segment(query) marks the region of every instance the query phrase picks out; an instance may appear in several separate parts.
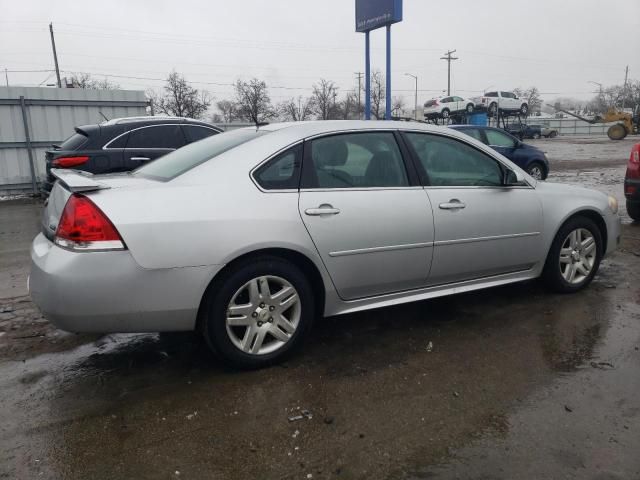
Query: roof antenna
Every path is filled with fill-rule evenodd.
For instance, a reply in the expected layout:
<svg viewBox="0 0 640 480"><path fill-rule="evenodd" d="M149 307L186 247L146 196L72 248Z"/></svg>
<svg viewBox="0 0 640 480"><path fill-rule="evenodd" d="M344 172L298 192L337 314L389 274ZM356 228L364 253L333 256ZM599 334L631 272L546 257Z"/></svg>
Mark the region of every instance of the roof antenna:
<svg viewBox="0 0 640 480"><path fill-rule="evenodd" d="M104 121L109 121L109 119L104 115L102 111L97 112L106 120Z"/></svg>

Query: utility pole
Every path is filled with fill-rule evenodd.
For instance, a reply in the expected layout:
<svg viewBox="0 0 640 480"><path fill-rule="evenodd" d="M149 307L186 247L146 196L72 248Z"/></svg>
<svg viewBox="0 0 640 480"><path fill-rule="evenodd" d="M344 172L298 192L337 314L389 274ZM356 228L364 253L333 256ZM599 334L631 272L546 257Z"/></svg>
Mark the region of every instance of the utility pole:
<svg viewBox="0 0 640 480"><path fill-rule="evenodd" d="M9 87L8 70L9 69L5 68L5 72L6 86Z"/></svg>
<svg viewBox="0 0 640 480"><path fill-rule="evenodd" d="M627 90L627 84L629 67L627 64L625 71L625 78L623 87L622 102L622 110L624 111L625 106L625 102Z"/></svg>
<svg viewBox="0 0 640 480"><path fill-rule="evenodd" d="M447 60L448 64L448 78L447 85L448 83L447 92L447 96L451 95L450 88L450 79L451 65L451 61L456 60L459 58L450 56L457 51L455 50L451 51L449 51L444 54L446 56L440 57L440 59Z"/></svg>
<svg viewBox="0 0 640 480"><path fill-rule="evenodd" d="M361 81L364 74L363 72L354 72L358 79L358 89L357 100L358 104L357 109L358 115L358 119L361 119L360 109L361 101Z"/></svg>
<svg viewBox="0 0 640 480"><path fill-rule="evenodd" d="M414 119L418 121L418 115L417 111L418 99L417 101L418 93L418 77L415 75L409 73L405 73L405 75L414 78L415 82L415 93L414 114Z"/></svg>
<svg viewBox="0 0 640 480"><path fill-rule="evenodd" d="M52 23L50 23L49 27L52 47L54 60L57 79L57 84L58 88L62 88L60 74L57 55L56 48Z"/></svg>

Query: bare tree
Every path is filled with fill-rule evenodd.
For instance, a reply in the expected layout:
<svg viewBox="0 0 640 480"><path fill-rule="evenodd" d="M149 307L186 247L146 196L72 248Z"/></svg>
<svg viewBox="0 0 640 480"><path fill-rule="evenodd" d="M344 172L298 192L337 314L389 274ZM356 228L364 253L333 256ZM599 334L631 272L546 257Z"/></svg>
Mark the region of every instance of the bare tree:
<svg viewBox="0 0 640 480"><path fill-rule="evenodd" d="M301 121L308 120L313 113L313 103L311 98L304 98L300 96L297 98L291 98L279 104L277 109L279 113L285 120L292 121Z"/></svg>
<svg viewBox="0 0 640 480"><path fill-rule="evenodd" d="M540 93L538 87L532 86L527 89L517 88L512 91L519 97L527 102L529 108L529 112L531 113L540 111L542 105L542 101L540 97Z"/></svg>
<svg viewBox="0 0 640 480"><path fill-rule="evenodd" d="M74 73L71 77L71 81L74 88L88 89L103 90L113 90L120 89L120 85L110 81L106 78L102 79L96 79L87 73L80 72Z"/></svg>
<svg viewBox="0 0 640 480"><path fill-rule="evenodd" d="M398 116L404 111L405 107L405 103L404 98L400 97L392 97L392 105L391 109L392 111L392 115Z"/></svg>
<svg viewBox="0 0 640 480"><path fill-rule="evenodd" d="M227 100L221 100L216 103L216 106L220 113L222 121L226 123L230 123L237 119L237 108L234 102Z"/></svg>
<svg viewBox="0 0 640 480"><path fill-rule="evenodd" d="M153 103L155 111L174 116L197 118L202 118L211 104L212 100L208 92L199 90L189 85L185 78L176 72L174 70L169 76L163 88L164 92L161 96L154 93L150 94L150 99Z"/></svg>
<svg viewBox="0 0 640 480"><path fill-rule="evenodd" d="M237 80L236 84L234 85L236 97L236 110L239 117L257 124L275 116L276 114L271 102L267 89L266 83L255 78L248 81Z"/></svg>
<svg viewBox="0 0 640 480"><path fill-rule="evenodd" d="M358 97L357 92L355 90L347 92L345 96L339 103L337 107L337 115L342 119L359 119L362 111L362 105L358 103Z"/></svg>
<svg viewBox="0 0 640 480"><path fill-rule="evenodd" d="M329 120L337 117L337 105L336 101L338 89L333 81L328 81L324 79L320 79L319 83L313 85L312 101L314 112L320 120Z"/></svg>
<svg viewBox="0 0 640 480"><path fill-rule="evenodd" d="M377 70L371 74L371 112L375 117L377 119L383 119L385 114L385 100L386 96L385 91L385 78L381 71Z"/></svg>

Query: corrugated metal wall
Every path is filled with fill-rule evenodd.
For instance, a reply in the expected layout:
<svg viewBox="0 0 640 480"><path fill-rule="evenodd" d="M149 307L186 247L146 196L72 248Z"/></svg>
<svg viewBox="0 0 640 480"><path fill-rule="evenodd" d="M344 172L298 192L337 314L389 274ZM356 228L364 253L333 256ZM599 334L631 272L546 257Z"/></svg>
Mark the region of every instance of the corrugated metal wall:
<svg viewBox="0 0 640 480"><path fill-rule="evenodd" d="M146 115L146 99L143 91L66 89L30 87L0 87L0 194L24 191L30 191L32 187L31 171L20 98L24 97L25 108L36 176L38 181L45 175L44 152L53 143L58 143L72 134L74 126L99 123L105 120L99 112L110 118Z"/></svg>

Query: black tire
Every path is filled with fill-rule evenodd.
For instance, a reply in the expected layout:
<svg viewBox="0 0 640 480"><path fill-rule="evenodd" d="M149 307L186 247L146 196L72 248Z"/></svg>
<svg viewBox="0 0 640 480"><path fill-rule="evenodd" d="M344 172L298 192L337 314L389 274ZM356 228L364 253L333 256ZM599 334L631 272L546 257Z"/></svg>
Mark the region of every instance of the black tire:
<svg viewBox="0 0 640 480"><path fill-rule="evenodd" d="M632 202L628 200L627 199L626 205L626 209L628 214L634 221L639 222L640 222L640 202Z"/></svg>
<svg viewBox="0 0 640 480"><path fill-rule="evenodd" d="M533 139L539 139L541 138L541 134L539 133L534 133L532 136Z"/></svg>
<svg viewBox="0 0 640 480"><path fill-rule="evenodd" d="M603 252L602 250L603 246L602 235L597 225L591 219L581 216L577 216L568 220L560 229L556 235L547 256L542 276L542 278L547 287L556 292L561 293L574 293L586 287L593 279L598 270ZM560 267L560 251L565 240L571 232L580 228L585 229L589 231L595 240L596 244L595 259L592 267L588 275L578 283L573 284L566 281L561 272Z"/></svg>
<svg viewBox="0 0 640 480"><path fill-rule="evenodd" d="M554 138L558 135L557 131L551 131L548 136L550 138Z"/></svg>
<svg viewBox="0 0 640 480"><path fill-rule="evenodd" d="M474 105L470 103L466 106L466 111L468 114L472 114L474 111Z"/></svg>
<svg viewBox="0 0 640 480"><path fill-rule="evenodd" d="M277 257L265 256L250 260L238 265L219 279L215 280L205 295L200 329L209 347L222 361L233 367L243 369L254 369L268 366L283 360L302 344L311 329L315 314L314 298L309 280L297 266L286 260ZM237 291L250 280L265 275L281 277L290 283L297 291L301 307L300 319L297 328L288 341L276 351L259 355L244 352L234 345L227 332L226 317L228 305Z"/></svg>
<svg viewBox="0 0 640 480"><path fill-rule="evenodd" d="M447 108L446 108L442 110L441 115L443 119L448 119L450 116L450 110Z"/></svg>
<svg viewBox="0 0 640 480"><path fill-rule="evenodd" d="M497 113L497 103L494 102L490 104L488 110L489 116L495 116Z"/></svg>
<svg viewBox="0 0 640 480"><path fill-rule="evenodd" d="M531 176L537 179L541 180L545 180L547 176L547 173L545 167L541 162L535 161L534 160L527 168L527 173ZM536 171L536 169L539 169L540 173L540 178L538 178Z"/></svg>
<svg viewBox="0 0 640 480"><path fill-rule="evenodd" d="M529 108L527 104L525 103L523 103L520 108L520 114L526 116L528 113L528 108Z"/></svg>

